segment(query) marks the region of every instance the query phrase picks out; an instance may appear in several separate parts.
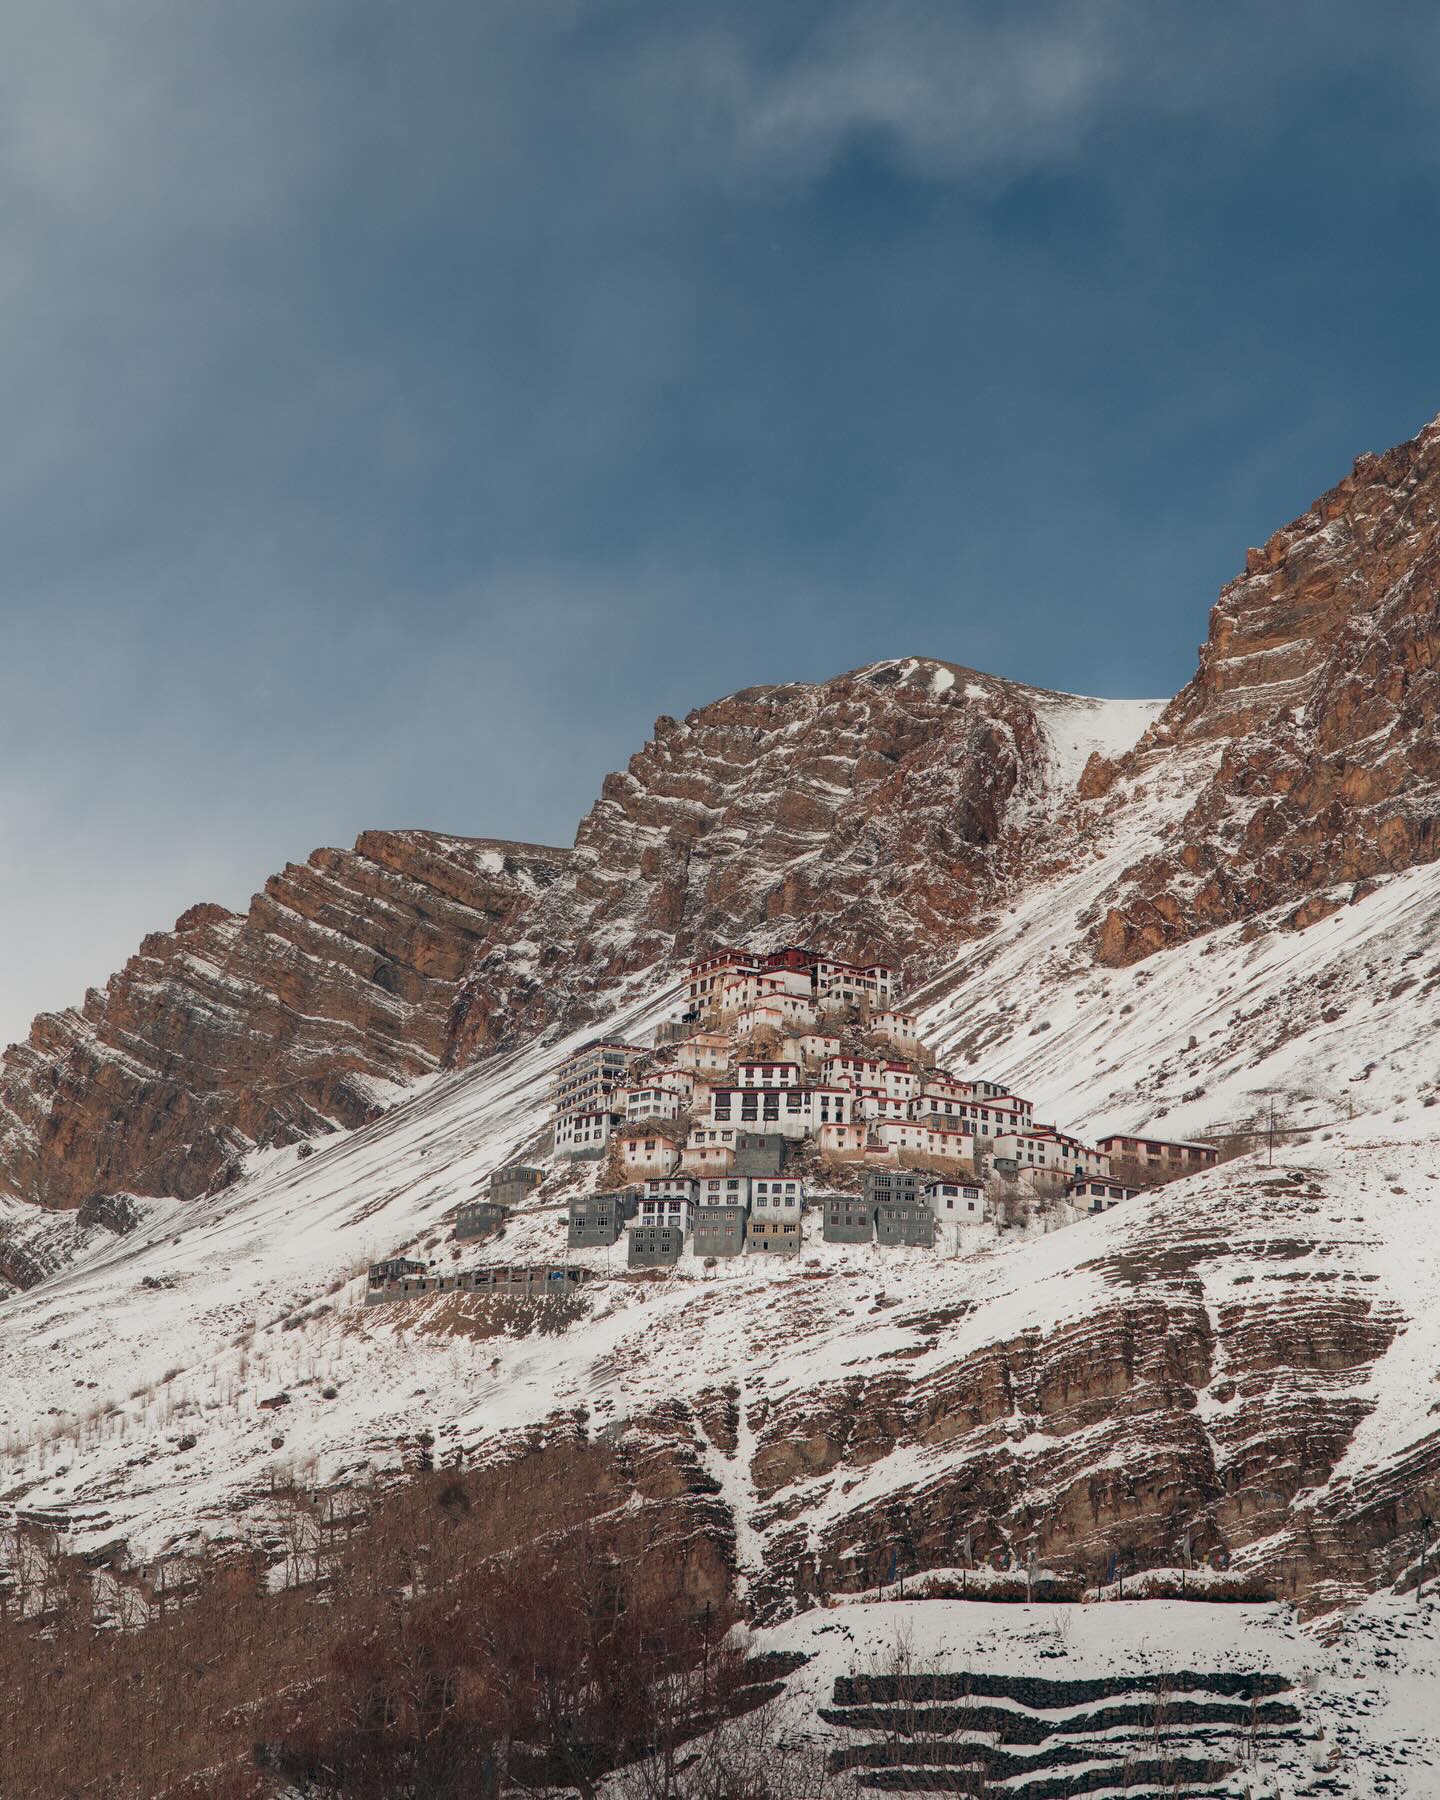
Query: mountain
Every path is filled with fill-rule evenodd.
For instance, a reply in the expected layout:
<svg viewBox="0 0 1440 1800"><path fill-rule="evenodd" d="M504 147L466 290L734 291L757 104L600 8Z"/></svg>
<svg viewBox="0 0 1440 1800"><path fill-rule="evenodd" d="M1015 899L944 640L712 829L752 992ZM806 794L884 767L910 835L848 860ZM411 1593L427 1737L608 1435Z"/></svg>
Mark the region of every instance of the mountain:
<svg viewBox="0 0 1440 1800"><path fill-rule="evenodd" d="M564 850L411 831L369 831L351 851L322 850L270 879L242 917L210 903L189 908L170 932L150 934L122 971L76 1009L37 1018L26 1044L9 1049L0 1068L0 1191L50 1207L73 1207L114 1192L192 1198L231 1178L245 1152L363 1123L398 1098L407 1084L439 1067L450 1044L450 1018L476 951L502 923L561 875L570 859Z"/></svg>
<svg viewBox="0 0 1440 1800"><path fill-rule="evenodd" d="M1259 1622L1203 1626L1216 1661L1283 1638L1287 1669L1318 1668L1281 1601L1334 1635L1340 1610L1362 1606L1379 1706L1403 1690L1409 1605L1440 1490L1439 1119L1440 862L1435 853L1438 426L1356 472L1259 552L1219 599L1195 680L1169 705L1062 697L921 657L733 696L658 727L561 851L413 833L373 834L276 877L243 919L205 908L154 940L81 1011L44 1018L6 1062L0 1122L0 1282L0 1364L10 1436L0 1450L0 1494L28 1519L64 1525L77 1548L149 1558L208 1539L275 1546L282 1496L442 1462L471 1467L567 1446L604 1456L614 1506L653 1515L682 1555L692 1601L736 1597L767 1643L818 1645L834 1597L877 1599L898 1580L1018 1595L985 1559L1033 1554L1055 1592L1099 1597L1126 1579L1262 1606ZM777 944L802 935L902 962L924 1034L948 1063L1002 1079L1063 1126L1212 1136L1228 1160L1063 1230L1039 1213L944 1253L808 1243L796 1266L749 1256L713 1275L620 1280L615 1251L574 1252L595 1274L559 1328L497 1317L478 1296L363 1309L364 1264L397 1251L448 1259L451 1211L519 1153L542 1158L548 1081L559 1058L598 1029L639 1040L675 1010L683 957L718 939ZM561 1250L566 1198L596 1173L547 1164L547 1181L478 1257L537 1262ZM1016 1606L1002 1659L1028 1677L1061 1649L1016 1649L1034 1616ZM1328 1730L1361 1730L1336 1649ZM816 1665L844 1677L837 1637Z"/></svg>
<svg viewBox="0 0 1440 1800"><path fill-rule="evenodd" d="M1016 823L1049 815L1092 750L1119 753L1154 709L1056 696L927 659L880 663L821 684L755 688L655 726L654 738L604 788L569 851L414 831L364 832L352 852L325 849L271 879L242 918L214 906L193 907L78 1009L41 1017L0 1067L0 1192L59 1208L117 1193L192 1199L231 1177L246 1152L364 1123L420 1075L600 1017L626 981L637 991L705 944L819 932L841 949L920 970L937 947L972 932L1016 882Z"/></svg>
<svg viewBox="0 0 1440 1800"><path fill-rule="evenodd" d="M1156 721L1126 762L1132 772L1193 746L1216 746L1220 756L1181 820L1128 874L1099 934L1099 955L1109 964L1126 962L1210 928L1290 901L1301 924L1339 899L1322 891L1430 861L1440 854L1440 420L1384 456L1361 456L1349 476L1247 558L1246 570L1219 596L1196 676Z"/></svg>

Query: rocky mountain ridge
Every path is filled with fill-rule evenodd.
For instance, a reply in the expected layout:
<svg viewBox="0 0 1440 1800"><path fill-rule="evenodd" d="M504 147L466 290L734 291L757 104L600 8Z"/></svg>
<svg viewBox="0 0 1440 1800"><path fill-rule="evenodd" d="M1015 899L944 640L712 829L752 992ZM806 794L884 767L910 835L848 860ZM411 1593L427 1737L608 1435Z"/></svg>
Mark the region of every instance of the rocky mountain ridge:
<svg viewBox="0 0 1440 1800"><path fill-rule="evenodd" d="M1016 816L1050 812L1067 782L1055 778L1075 721L1118 750L1108 706L1031 689L932 660L906 659L852 672L828 682L750 689L658 726L624 773L609 776L571 851L415 832L364 832L351 852L323 849L271 879L242 918L210 905L192 908L75 1011L42 1016L0 1067L0 1193L69 1208L108 1192L191 1198L228 1179L246 1151L360 1125L416 1078L599 1016L626 982L644 984L708 943L822 933L839 948L918 969L944 945L969 933L1016 880L1007 828ZM1146 715L1119 708L1120 733L1128 739Z"/></svg>
<svg viewBox="0 0 1440 1800"><path fill-rule="evenodd" d="M1220 759L1167 839L1130 871L1098 934L1098 954L1108 964L1130 961L1205 930L1292 901L1302 926L1323 910L1322 890L1431 861L1440 853L1440 420L1383 456L1361 456L1350 475L1256 551L1216 604L1197 673L1120 765L1132 771L1196 744L1222 746ZM1093 791L1102 791L1109 770L1089 771Z"/></svg>
<svg viewBox="0 0 1440 1800"><path fill-rule="evenodd" d="M1059 696L927 658L895 659L818 683L753 688L657 724L652 739L605 786L568 850L491 843L420 832L364 833L353 851L323 850L271 879L242 919L210 906L193 908L74 1011L42 1016L0 1067L0 1193L67 1208L113 1193L191 1198L228 1179L253 1149L361 1124L418 1077L586 1024L712 942L820 936L845 953L897 961L913 984L987 939L1008 909L1067 864L1084 869L1100 840L1121 841L1116 809L1142 822L1124 869L1096 871L1082 954L1121 967L1219 926L1288 907L1287 922L1305 926L1375 876L1431 861L1440 849L1440 549L1440 422L1382 457L1362 457L1351 475L1257 552L1216 604L1196 677L1164 711ZM1182 804L1138 811L1126 795L1183 789Z"/></svg>
<svg viewBox="0 0 1440 1800"><path fill-rule="evenodd" d="M567 868L567 851L414 831L362 833L353 851L321 850L270 879L242 917L211 903L190 908L169 931L149 935L124 969L75 1009L37 1018L27 1043L9 1049L0 1068L0 1191L50 1207L77 1207L107 1192L192 1197L225 1183L246 1151L361 1125L442 1063L449 1046L451 1014L477 946Z"/></svg>

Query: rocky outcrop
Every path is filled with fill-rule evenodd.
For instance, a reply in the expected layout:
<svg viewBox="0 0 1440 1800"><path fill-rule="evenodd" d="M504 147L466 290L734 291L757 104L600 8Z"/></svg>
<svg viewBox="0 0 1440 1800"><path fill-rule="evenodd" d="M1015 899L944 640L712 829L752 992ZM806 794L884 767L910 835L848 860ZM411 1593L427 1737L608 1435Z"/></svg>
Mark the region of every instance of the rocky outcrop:
<svg viewBox="0 0 1440 1800"><path fill-rule="evenodd" d="M751 688L677 719L663 718L625 772L607 777L600 800L578 827L572 873L549 890L523 920L523 945L501 934L479 962L458 1014L455 1055L461 1061L562 1020L580 1023L620 977L673 962L717 942L774 942L818 933L844 954L917 967L938 944L965 934L1004 888L1009 865L1001 840L1015 802L1044 780L1044 706L1060 698L935 660L910 658L858 670L826 682Z"/></svg>
<svg viewBox="0 0 1440 1800"><path fill-rule="evenodd" d="M1076 1313L951 1350L979 1321L971 1307L902 1307L884 1313L889 1355L863 1355L864 1325L841 1327L851 1296L817 1273L812 1290L767 1296L767 1329L793 1354L808 1341L828 1346L776 1379L765 1358L765 1330L753 1328L743 1386L705 1389L644 1418L644 1431L671 1439L677 1456L692 1454L698 1430L712 1447L708 1466L732 1465L727 1491L754 1495L737 1529L754 1547L748 1592L761 1617L779 1617L829 1596L955 1577L968 1538L971 1564L1020 1568L1032 1550L1053 1590L1077 1597L1122 1573L1178 1585L1186 1554L1202 1592L1281 1596L1317 1613L1403 1576L1417 1551L1419 1522L1440 1498L1440 1433L1404 1437L1399 1463L1368 1461L1354 1474L1356 1434L1377 1409L1394 1405L1382 1368L1411 1322L1370 1268L1362 1233L1315 1203L1321 1187L1257 1170L1151 1209L1123 1247L1077 1267L1072 1280L1090 1299Z"/></svg>
<svg viewBox="0 0 1440 1800"><path fill-rule="evenodd" d="M652 979L704 945L820 935L842 952L914 966L973 927L1015 876L1004 833L1017 805L1045 791L1050 762L1043 711L1067 699L929 659L880 663L826 682L749 689L676 720L664 717L625 772L609 776L569 851L409 832L365 832L351 852L323 849L271 879L242 918L210 903L192 907L77 1010L36 1019L28 1043L8 1052L0 1079L0 1192L69 1207L98 1192L194 1195L225 1179L244 1150L365 1122L401 1082L599 1015L628 976Z"/></svg>
<svg viewBox="0 0 1440 1800"><path fill-rule="evenodd" d="M1131 870L1100 924L1097 951L1106 964L1128 963L1195 933L1294 902L1297 928L1314 920L1306 905L1318 891L1433 860L1440 852L1440 420L1407 444L1357 462L1352 474L1248 558L1245 573L1225 589L1214 609L1198 672L1125 762L1125 773L1140 774L1158 758L1222 747L1185 818L1165 843Z"/></svg>
<svg viewBox="0 0 1440 1800"><path fill-rule="evenodd" d="M123 970L72 1011L38 1017L25 1044L9 1049L0 1068L0 1190L52 1207L78 1207L98 1194L196 1195L221 1182L243 1151L364 1123L406 1083L439 1067L448 1045L452 1008L476 949L566 870L567 851L412 831L363 833L353 851L325 850L271 878L242 917L209 903L182 913L172 932L149 935Z"/></svg>

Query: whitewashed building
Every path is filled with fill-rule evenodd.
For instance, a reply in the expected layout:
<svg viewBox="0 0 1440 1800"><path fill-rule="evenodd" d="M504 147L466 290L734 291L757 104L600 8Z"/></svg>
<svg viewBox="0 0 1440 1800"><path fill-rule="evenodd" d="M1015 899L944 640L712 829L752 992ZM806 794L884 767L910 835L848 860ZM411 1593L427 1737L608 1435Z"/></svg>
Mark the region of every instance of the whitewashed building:
<svg viewBox="0 0 1440 1800"><path fill-rule="evenodd" d="M1141 1190L1121 1183L1096 1177L1087 1177L1071 1181L1067 1188L1067 1197L1078 1212L1095 1213L1107 1210L1122 1201L1136 1197Z"/></svg>
<svg viewBox="0 0 1440 1800"><path fill-rule="evenodd" d="M799 1064L792 1061L779 1061L767 1062L743 1061L737 1064L737 1083L740 1088L794 1088L803 1085L802 1071Z"/></svg>
<svg viewBox="0 0 1440 1800"><path fill-rule="evenodd" d="M975 1137L962 1130L951 1130L914 1121L881 1120L872 1128L874 1138L885 1155L896 1159L902 1154L919 1154L939 1160L973 1162L975 1154Z"/></svg>
<svg viewBox="0 0 1440 1800"><path fill-rule="evenodd" d="M598 1157L604 1152L613 1132L621 1123L621 1116L606 1109L589 1111L566 1111L557 1116L554 1125L554 1148L556 1156L568 1158Z"/></svg>
<svg viewBox="0 0 1440 1800"><path fill-rule="evenodd" d="M904 1052L914 1052L924 1048L915 1016L897 1009L888 1008L873 1013L869 1023L871 1031Z"/></svg>
<svg viewBox="0 0 1440 1800"><path fill-rule="evenodd" d="M728 1173L734 1167L738 1126L701 1122L693 1125L682 1153L682 1168L685 1173L701 1177Z"/></svg>
<svg viewBox="0 0 1440 1800"><path fill-rule="evenodd" d="M697 1033L676 1048L676 1066L702 1076L723 1073L729 1069L733 1054L729 1033L703 1031Z"/></svg>
<svg viewBox="0 0 1440 1800"><path fill-rule="evenodd" d="M697 1199L700 1206L735 1206L748 1207L750 1202L751 1177L730 1175L703 1178L697 1184Z"/></svg>
<svg viewBox="0 0 1440 1800"><path fill-rule="evenodd" d="M836 1054L826 1058L821 1069L826 1085L839 1086L883 1088L882 1072L886 1060L877 1056L860 1056L845 1054Z"/></svg>
<svg viewBox="0 0 1440 1800"><path fill-rule="evenodd" d="M682 1159L681 1146L672 1139L654 1131L652 1127L643 1123L623 1125L615 1134L620 1157L628 1172L645 1175L662 1175L672 1173L679 1169Z"/></svg>
<svg viewBox="0 0 1440 1800"><path fill-rule="evenodd" d="M767 1221L798 1220L802 1212L804 1192L802 1180L793 1176L753 1177L750 1182L750 1209L758 1230L763 1230Z"/></svg>
<svg viewBox="0 0 1440 1800"><path fill-rule="evenodd" d="M1014 1163L1022 1172L1028 1170L1077 1176L1110 1174L1109 1155L1049 1126L1021 1132L1010 1131L996 1135L993 1141L993 1154L996 1159Z"/></svg>
<svg viewBox="0 0 1440 1800"><path fill-rule="evenodd" d="M889 1062L883 1066L880 1073L882 1087L888 1096L908 1102L919 1092L921 1083L920 1075L910 1064L902 1062Z"/></svg>
<svg viewBox="0 0 1440 1800"><path fill-rule="evenodd" d="M984 1224L988 1215L984 1190L976 1184L940 1179L930 1179L921 1184L921 1193L939 1222L963 1225Z"/></svg>
<svg viewBox="0 0 1440 1800"><path fill-rule="evenodd" d="M621 1091L625 1116L628 1121L639 1121L651 1118L678 1119L683 1109L682 1097L672 1087L654 1084L630 1087Z"/></svg>
<svg viewBox="0 0 1440 1800"><path fill-rule="evenodd" d="M1194 1141L1159 1139L1143 1136L1115 1133L1099 1137L1097 1147L1115 1162L1132 1165L1147 1172L1153 1171L1173 1175L1196 1172L1217 1165L1219 1152L1214 1145Z"/></svg>
<svg viewBox="0 0 1440 1800"><path fill-rule="evenodd" d="M697 1180L680 1173L673 1173L662 1176L651 1176L644 1178L640 1186L641 1195L645 1197L672 1197L696 1199Z"/></svg>
<svg viewBox="0 0 1440 1800"><path fill-rule="evenodd" d="M688 1196L673 1194L641 1194L632 1223L640 1227L652 1227L667 1226L676 1227L688 1236L692 1229L694 1204Z"/></svg>
<svg viewBox="0 0 1440 1800"><path fill-rule="evenodd" d="M911 1116L911 1103L890 1094L882 1087L859 1087L854 1094L854 1110L856 1115L868 1121L887 1120L905 1120Z"/></svg>
<svg viewBox="0 0 1440 1800"><path fill-rule="evenodd" d="M820 1126L816 1134L818 1146L822 1154L844 1161L857 1160L864 1157L867 1140L867 1127L859 1121L850 1123L831 1123Z"/></svg>

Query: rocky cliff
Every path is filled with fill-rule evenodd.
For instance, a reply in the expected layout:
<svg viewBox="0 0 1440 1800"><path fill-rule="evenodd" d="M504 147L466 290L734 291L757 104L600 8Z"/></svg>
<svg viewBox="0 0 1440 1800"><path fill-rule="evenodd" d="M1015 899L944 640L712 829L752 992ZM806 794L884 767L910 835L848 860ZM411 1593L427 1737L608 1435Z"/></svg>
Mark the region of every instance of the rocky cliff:
<svg viewBox="0 0 1440 1800"><path fill-rule="evenodd" d="M570 857L562 850L425 833L373 831L362 834L353 851L322 850L270 879L242 917L210 903L189 909L170 932L149 935L123 970L76 1009L37 1018L26 1043L9 1049L0 1068L0 1191L50 1206L75 1207L107 1191L192 1197L225 1180L243 1150L363 1124L407 1084L437 1068L448 1046L451 1012L476 948L563 873Z"/></svg>
<svg viewBox="0 0 1440 1800"><path fill-rule="evenodd" d="M1247 558L1246 571L1225 589L1213 611L1198 671L1122 766L1130 773L1209 744L1221 751L1183 820L1130 872L1099 932L1099 954L1107 964L1124 964L1211 927L1293 901L1295 925L1307 925L1339 901L1324 890L1432 860L1440 853L1440 420L1384 456L1360 457L1351 475ZM1096 767L1088 775L1098 789L1109 772Z"/></svg>
<svg viewBox="0 0 1440 1800"><path fill-rule="evenodd" d="M967 931L1014 878L1006 823L1056 788L1056 745L1047 720L1104 709L931 660L881 663L826 682L750 689L676 720L664 718L624 773L610 776L569 851L411 832L365 832L352 851L322 850L270 880L242 919L210 904L193 907L78 1009L37 1019L26 1044L8 1052L0 1079L0 1191L61 1207L110 1191L192 1197L224 1179L245 1150L362 1123L418 1075L599 1016L627 976L649 979L702 945L819 933L850 953L911 964Z"/></svg>
<svg viewBox="0 0 1440 1800"><path fill-rule="evenodd" d="M458 1015L454 1057L463 1063L494 1043L513 1043L557 1021L574 1024L597 1014L619 978L672 963L716 942L775 942L818 933L843 953L917 969L939 945L966 934L1014 876L1004 834L1017 809L1044 791L1055 757L1045 721L1056 708L1087 705L926 658L862 668L829 681L748 689L677 719L663 718L625 772L607 777L600 800L579 826L572 870L515 923L524 941L502 931L478 962Z"/></svg>
<svg viewBox="0 0 1440 1800"><path fill-rule="evenodd" d="M78 1010L41 1017L0 1076L0 1192L69 1207L106 1191L192 1196L225 1179L245 1149L361 1122L417 1075L589 1022L709 944L818 935L856 957L886 957L915 979L989 929L1005 908L1061 865L1084 866L1118 796L1138 821L1124 874L1098 882L1086 954L1119 966L1218 926L1285 906L1294 925L1311 924L1367 878L1432 860L1440 849L1440 422L1385 456L1362 458L1351 475L1257 552L1217 602L1197 675L1135 744L1146 718L920 658L888 661L819 683L752 688L658 725L624 772L609 776L569 851L409 832L364 834L353 852L321 851L269 881L242 920L210 905L191 909ZM1135 796L1180 785L1186 804L1148 815Z"/></svg>

